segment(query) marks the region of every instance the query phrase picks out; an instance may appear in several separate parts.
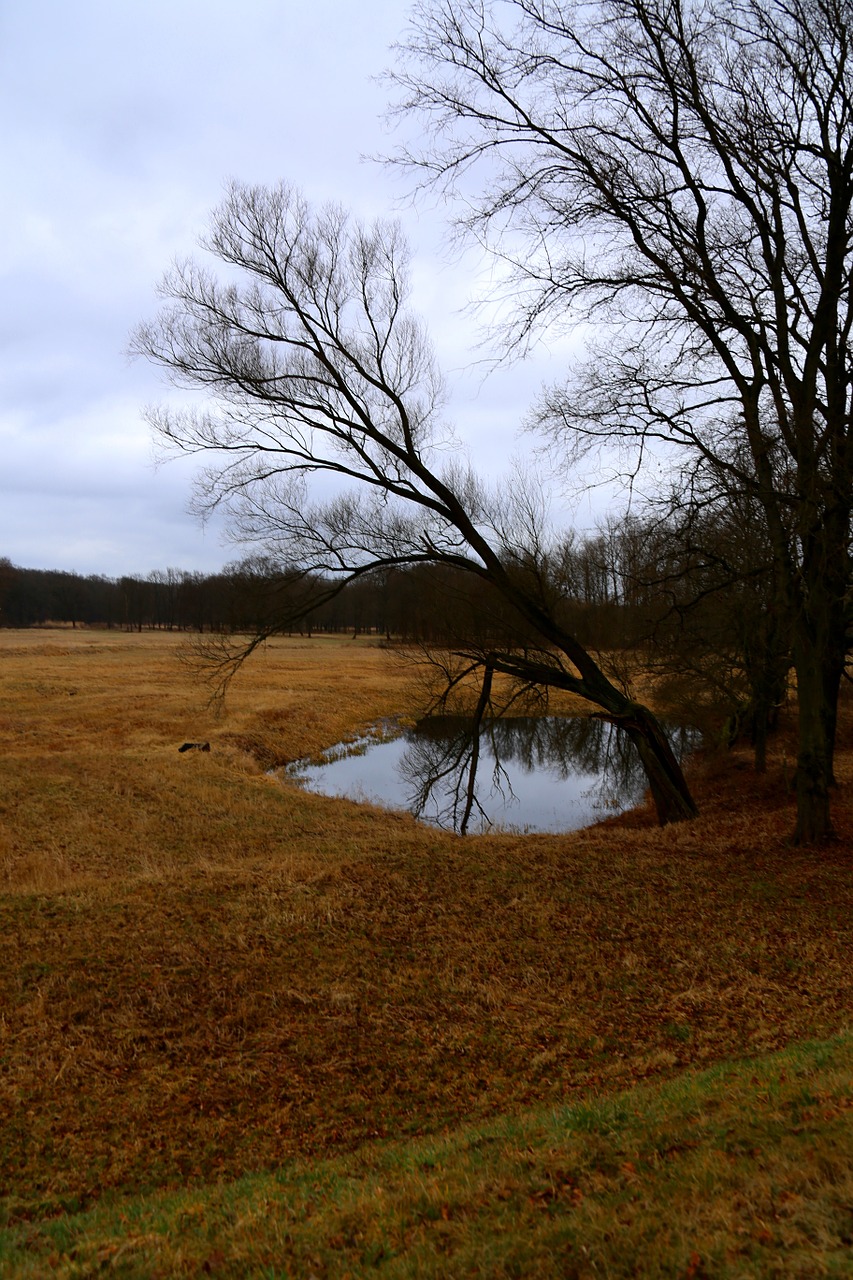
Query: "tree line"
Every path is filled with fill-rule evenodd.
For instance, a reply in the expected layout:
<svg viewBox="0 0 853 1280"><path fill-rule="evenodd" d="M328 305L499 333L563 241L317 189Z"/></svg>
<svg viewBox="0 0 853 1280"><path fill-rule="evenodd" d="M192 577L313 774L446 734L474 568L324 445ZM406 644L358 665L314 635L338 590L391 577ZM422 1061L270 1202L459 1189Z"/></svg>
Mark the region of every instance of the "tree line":
<svg viewBox="0 0 853 1280"><path fill-rule="evenodd" d="M353 593L349 599L304 614L296 604L304 598L287 576L248 564L229 566L217 573L207 574L168 568L140 576L81 575L74 572L25 568L3 558L0 562L0 627L24 628L54 625L104 628L130 631L159 630L182 632L250 632L265 624L287 598L295 624L301 628L335 631L376 627L373 616L363 624L368 588Z"/></svg>

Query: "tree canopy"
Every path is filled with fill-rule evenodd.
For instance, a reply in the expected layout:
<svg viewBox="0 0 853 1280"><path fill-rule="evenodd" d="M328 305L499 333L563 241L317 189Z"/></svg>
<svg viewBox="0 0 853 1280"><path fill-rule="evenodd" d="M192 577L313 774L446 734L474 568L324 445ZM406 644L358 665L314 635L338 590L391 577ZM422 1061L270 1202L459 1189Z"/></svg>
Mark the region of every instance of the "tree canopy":
<svg viewBox="0 0 853 1280"><path fill-rule="evenodd" d="M797 840L831 839L830 805L838 699L851 625L850 540L853 493L853 271L853 74L850 67L852 0L418 0L395 63L396 110L426 127L419 144L394 157L422 184L460 197L458 225L501 259L509 308L500 335L510 355L544 331L594 321L588 358L562 373L540 397L529 419L576 469L604 441L632 449L631 477L662 448L683 505L667 526L747 576L765 573L767 589L751 599L769 617L763 653L749 656L747 675L765 721L792 658L798 697ZM467 654L489 682L493 673L578 693L628 732L641 751L662 821L693 813L693 802L656 719L605 673L565 620L555 544L546 527L540 493L526 474L493 493L477 478L443 421L443 381L424 327L407 308L407 249L395 224L357 225L338 207L313 210L294 189L231 186L204 243L221 271L186 261L166 277L162 315L137 333L135 347L206 398L197 410L153 411L151 424L167 445L204 456L198 510L227 505L235 534L292 573L329 575L340 583L401 566L439 564L489 585L516 621L497 642ZM761 557L721 549L726 510L749 512Z"/></svg>
<svg viewBox="0 0 853 1280"><path fill-rule="evenodd" d="M475 646L468 656L488 684L496 671L525 685L565 689L591 702L636 743L662 822L695 814L695 806L664 732L650 711L613 682L560 618L560 584L547 570L551 548L537 487L523 474L496 493L482 485L451 438L442 417L442 383L427 334L406 306L406 247L395 224L358 225L337 208L313 209L292 187L260 188L232 184L203 245L233 272L222 279L191 260L176 267L163 283L167 304L156 321L138 328L134 347L165 368L176 383L204 392L207 400L195 410L153 410L150 422L166 446L206 458L196 497L201 512L224 504L236 533L290 573L330 575L341 584L400 565L439 564L490 585L517 621L505 630L512 642ZM316 491L330 477L337 487L324 497Z"/></svg>
<svg viewBox="0 0 853 1280"><path fill-rule="evenodd" d="M422 182L464 195L460 224L502 257L514 303L504 339L516 348L545 327L592 317L607 330L586 361L543 395L535 418L575 461L601 439L634 443L638 459L657 442L679 448L685 470L706 462L760 504L792 632L799 701L798 839L820 840L831 836L829 801L838 695L850 622L850 529L853 456L851 409L853 83L850 0L608 0L592 4L552 0L433 0L418 4L394 74L401 109L428 126L425 145L397 156Z"/></svg>

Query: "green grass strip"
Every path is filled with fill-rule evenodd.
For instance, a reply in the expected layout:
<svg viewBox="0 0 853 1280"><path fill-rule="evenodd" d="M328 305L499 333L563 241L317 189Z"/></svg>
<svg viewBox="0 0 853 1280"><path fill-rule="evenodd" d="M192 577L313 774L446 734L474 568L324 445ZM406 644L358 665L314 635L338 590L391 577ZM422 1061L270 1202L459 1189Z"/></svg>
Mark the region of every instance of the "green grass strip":
<svg viewBox="0 0 853 1280"><path fill-rule="evenodd" d="M728 1064L573 1107L533 1111L428 1139L373 1144L339 1159L294 1162L271 1173L169 1193L105 1199L89 1211L18 1223L0 1232L0 1273L5 1277L171 1276L309 1277L680 1277L853 1276L853 1033L829 1041L798 1045L764 1058ZM25 1206L6 1200L6 1222Z"/></svg>

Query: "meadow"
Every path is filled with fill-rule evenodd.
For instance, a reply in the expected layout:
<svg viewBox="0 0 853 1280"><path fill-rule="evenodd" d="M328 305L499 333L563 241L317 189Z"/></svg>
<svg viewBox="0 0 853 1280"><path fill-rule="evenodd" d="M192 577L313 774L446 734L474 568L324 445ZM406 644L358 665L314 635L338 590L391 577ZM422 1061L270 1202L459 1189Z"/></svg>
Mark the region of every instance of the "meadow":
<svg viewBox="0 0 853 1280"><path fill-rule="evenodd" d="M700 818L661 831L648 807L569 836L457 836L420 826L410 816L309 794L268 774L273 766L321 750L382 716L418 710L410 673L367 639L293 637L270 641L238 675L222 708L180 660L178 635L67 630L0 631L0 1273L4 1276L659 1276L853 1276L853 804L853 713L845 706L838 750L837 843L820 851L792 848L791 743L783 729L763 778L751 772L748 751L704 756L690 767ZM210 752L177 751L183 741L209 741Z"/></svg>

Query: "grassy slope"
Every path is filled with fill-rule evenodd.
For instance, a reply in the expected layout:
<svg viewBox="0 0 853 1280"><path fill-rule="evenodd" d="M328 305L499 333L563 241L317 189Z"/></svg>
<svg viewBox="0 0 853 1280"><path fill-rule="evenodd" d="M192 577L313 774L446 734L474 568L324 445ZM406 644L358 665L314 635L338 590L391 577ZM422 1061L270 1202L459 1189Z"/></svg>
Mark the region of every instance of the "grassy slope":
<svg viewBox="0 0 853 1280"><path fill-rule="evenodd" d="M567 1108L532 1110L482 1126L463 1125L447 1135L403 1143L369 1144L348 1157L288 1163L278 1171L184 1192L108 1200L93 1210L0 1232L0 1266L4 1275L86 1276L104 1268L128 1276L193 1274L248 1275L515 1276L842 1276L851 1274L853 1235L853 1034L829 1042L804 1045L740 1065L729 1065Z"/></svg>
<svg viewBox="0 0 853 1280"><path fill-rule="evenodd" d="M823 1227L802 1227L800 1269L784 1270L785 1234L763 1215L758 1240L742 1235L748 1210L687 1239L695 1207L679 1204L668 1163L642 1156L652 1139L626 1130L627 1172L576 1194L579 1168L596 1171L599 1130L569 1155L533 1106L585 1104L645 1079L837 1033L849 1019L853 991L849 800L852 753L843 741L838 847L819 855L789 849L784 840L792 820L779 760L760 784L747 772L705 770L696 780L703 815L694 824L659 832L646 813L572 837L494 837L462 840L420 829L409 818L302 794L264 777L264 764L316 750L376 716L406 707L404 676L377 649L339 641L277 642L245 672L219 720L175 660L169 637L0 632L0 1134L2 1209L16 1256L87 1275L100 1251L128 1274L245 1274L246 1258L316 1257L317 1274L328 1266L323 1240L337 1241L336 1275L363 1265L387 1228L389 1256L408 1250L421 1274L442 1274L436 1255L449 1231L460 1262L449 1273L549 1274L568 1196L576 1226L593 1214L575 1245L576 1274L651 1274L653 1240L674 1238L659 1273L700 1275L712 1247L719 1259L763 1250L767 1268L730 1274L847 1274L840 1259L852 1198L837 1153L849 1115L839 1074L851 1067L848 1041L822 1090L835 1117L813 1142L814 1168L804 1184L775 1180L813 1208ZM394 1216L355 1226L365 1206L352 1202L352 1179L389 1160L400 1171L421 1157L374 1141L452 1134L450 1153L471 1148L471 1129L511 1113L526 1133L511 1174L503 1155L471 1202L488 1206L481 1232L471 1214L400 1208L417 1200L418 1177L400 1189ZM294 1235L290 1217L263 1239L231 1228L263 1216L264 1197L299 1197L298 1186L316 1176L344 1180L338 1224ZM729 1089L728 1148L739 1178L763 1149L747 1136L755 1113L755 1089ZM619 1260L604 1265L603 1227L621 1196L653 1213ZM161 1211L153 1243L132 1244L156 1189L194 1189ZM251 1171L296 1167L297 1192L278 1179L226 1186ZM98 1207L121 1197L128 1220L125 1249L115 1215L98 1224ZM65 1227L77 1240L80 1262L61 1262ZM177 753L183 739L210 739L211 753ZM764 1134L773 1154L786 1132L781 1122ZM510 1265L533 1229L532 1255ZM772 1192L776 1154L766 1159Z"/></svg>

